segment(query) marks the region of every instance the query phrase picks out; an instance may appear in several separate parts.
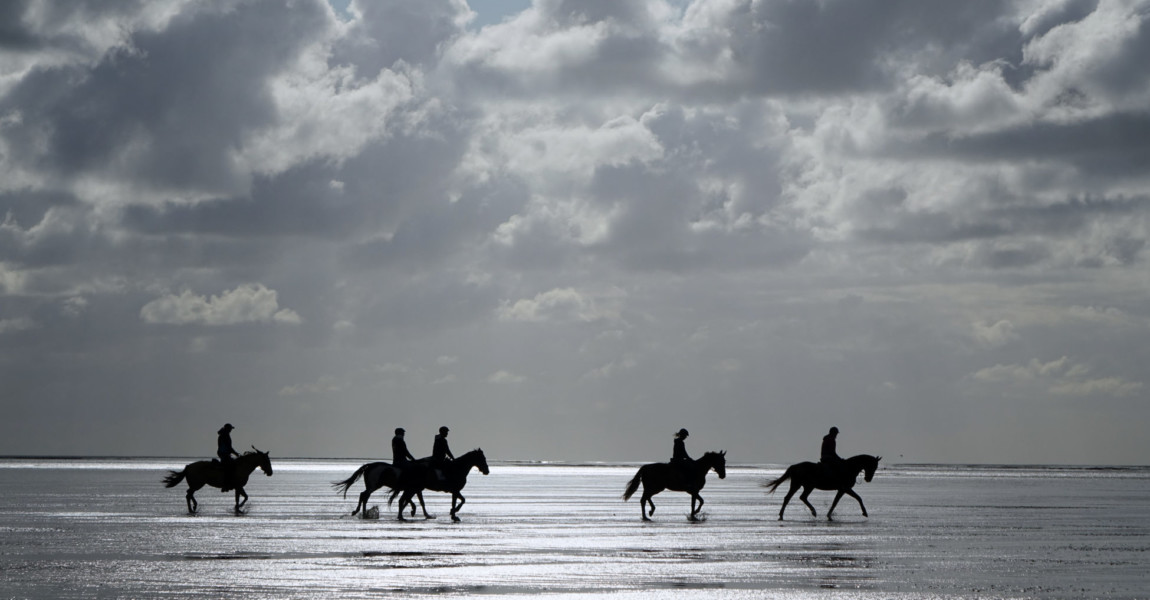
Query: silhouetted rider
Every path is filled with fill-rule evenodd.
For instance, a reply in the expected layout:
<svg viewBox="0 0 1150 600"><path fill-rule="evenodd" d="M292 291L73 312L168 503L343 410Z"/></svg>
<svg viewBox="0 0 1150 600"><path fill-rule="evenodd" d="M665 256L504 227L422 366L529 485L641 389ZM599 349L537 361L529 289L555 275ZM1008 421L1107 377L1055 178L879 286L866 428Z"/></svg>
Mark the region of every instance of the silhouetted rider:
<svg viewBox="0 0 1150 600"><path fill-rule="evenodd" d="M217 456L219 457L224 477L224 484L221 491L230 491L233 487L233 477L234 463L233 456L238 457L239 453L234 450L231 438L230 433L234 428L230 423L226 423L222 428L218 430L217 447Z"/></svg>
<svg viewBox="0 0 1150 600"><path fill-rule="evenodd" d="M820 462L832 469L836 469L841 466L843 460L837 455L836 446L836 439L839 432L838 427L831 427L827 435L823 437L820 455Z"/></svg>
<svg viewBox="0 0 1150 600"><path fill-rule="evenodd" d="M402 428L395 428L395 435L391 441L393 456L393 464L396 466L401 466L408 462L413 462L416 460L408 450L404 438L405 430Z"/></svg>
<svg viewBox="0 0 1150 600"><path fill-rule="evenodd" d="M682 469L693 463L693 459L688 455L685 446L685 439L689 436L689 432L685 428L681 428L675 435L673 445L673 455L671 460L671 464Z"/></svg>
<svg viewBox="0 0 1150 600"><path fill-rule="evenodd" d="M449 428L445 426L439 427L439 433L435 436L433 446L433 452L431 458L432 464L438 468L444 465L451 460L455 460L448 444L447 439Z"/></svg>

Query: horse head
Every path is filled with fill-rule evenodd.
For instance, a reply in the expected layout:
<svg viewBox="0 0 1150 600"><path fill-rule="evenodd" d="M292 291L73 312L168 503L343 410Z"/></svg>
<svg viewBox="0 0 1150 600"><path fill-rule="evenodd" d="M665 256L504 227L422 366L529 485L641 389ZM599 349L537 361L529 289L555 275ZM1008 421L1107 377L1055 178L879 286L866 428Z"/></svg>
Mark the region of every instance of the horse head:
<svg viewBox="0 0 1150 600"><path fill-rule="evenodd" d="M875 456L864 465L864 480L868 483L872 481L875 471L877 470L878 464L882 457L880 456Z"/></svg>
<svg viewBox="0 0 1150 600"><path fill-rule="evenodd" d="M272 476L273 470L270 461L269 453L261 451L252 444L252 448L258 457L258 467L264 472L266 476Z"/></svg>
<svg viewBox="0 0 1150 600"><path fill-rule="evenodd" d="M725 479L726 474L725 469L725 451L721 451L719 452L706 452L703 457L703 459L709 467L714 469L720 479Z"/></svg>
<svg viewBox="0 0 1150 600"><path fill-rule="evenodd" d="M475 466L479 469L482 474L487 475L489 474L489 469L483 450L478 448L471 453L475 454Z"/></svg>

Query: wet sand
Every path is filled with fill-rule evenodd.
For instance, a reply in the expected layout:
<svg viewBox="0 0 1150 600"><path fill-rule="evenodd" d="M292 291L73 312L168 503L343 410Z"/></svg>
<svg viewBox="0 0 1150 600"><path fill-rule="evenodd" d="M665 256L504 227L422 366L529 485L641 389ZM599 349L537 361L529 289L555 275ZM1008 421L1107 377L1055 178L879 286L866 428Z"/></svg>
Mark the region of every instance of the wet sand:
<svg viewBox="0 0 1150 600"><path fill-rule="evenodd" d="M168 468L182 467L184 460L135 459L127 460L0 460L0 598L158 597L363 598L397 594L434 597L556 595L629 597L934 598L1146 598L1150 583L1145 564L1150 549L1150 512L1144 508L1150 489L1150 469L893 465L881 468L872 483L856 486L871 515L864 519L853 499L843 498L831 523L823 517L834 494L816 491L810 498L821 514L816 519L795 498L782 523L776 519L783 492L768 495L758 484L782 471L778 465L731 467L725 480L709 475L703 523L688 523L689 497L667 491L654 498L658 508L652 523L641 523L637 497L626 503L619 497L636 466L492 465L491 475L470 474L461 524L448 520L449 496L428 492L428 508L440 518L397 522L380 491L370 501L384 513L377 521L350 517L361 483L344 500L332 491L328 482L349 476L362 461L274 460L275 476L252 475L248 514L233 516L231 494L200 490L200 515L188 516L184 504L184 488L166 489L158 482Z"/></svg>

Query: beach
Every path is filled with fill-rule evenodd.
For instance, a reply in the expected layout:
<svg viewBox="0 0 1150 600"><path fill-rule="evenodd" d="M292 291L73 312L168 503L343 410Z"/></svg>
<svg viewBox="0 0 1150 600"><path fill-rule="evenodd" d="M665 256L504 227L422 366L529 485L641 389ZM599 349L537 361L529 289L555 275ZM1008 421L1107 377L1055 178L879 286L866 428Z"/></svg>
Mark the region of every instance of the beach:
<svg viewBox="0 0 1150 600"><path fill-rule="evenodd" d="M848 496L839 503L832 523L824 518L834 493L815 491L810 498L820 515L813 517L795 497L781 522L777 515L785 488L768 495L760 483L781 473L785 465L728 465L726 479L708 475L701 523L688 522L689 496L674 491L658 494L652 523L641 522L637 496L625 503L620 495L639 464L594 465L491 463L491 474L470 473L460 523L449 520L450 497L428 491L428 510L439 518L397 521L381 490L368 503L381 511L378 520L350 516L363 482L353 485L346 499L332 491L330 482L347 477L366 460L273 459L274 476L252 473L247 514L232 514L232 496L207 487L198 492L199 514L187 514L183 485L168 490L159 482L169 469L180 469L193 459L12 459L0 459L0 598L366 598L400 594L433 597L520 597L544 593L560 596L778 598L1146 598L1150 585L1145 563L1150 547L1150 468L883 464L870 484L860 481L855 488L867 504L868 518Z"/></svg>

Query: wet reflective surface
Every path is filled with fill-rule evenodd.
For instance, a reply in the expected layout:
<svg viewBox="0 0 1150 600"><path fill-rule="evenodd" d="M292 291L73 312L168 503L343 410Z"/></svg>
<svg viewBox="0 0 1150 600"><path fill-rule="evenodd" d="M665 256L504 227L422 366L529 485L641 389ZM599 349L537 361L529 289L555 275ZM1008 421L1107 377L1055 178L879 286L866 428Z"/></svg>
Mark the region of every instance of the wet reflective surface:
<svg viewBox="0 0 1150 600"><path fill-rule="evenodd" d="M188 460L0 460L0 598L158 597L335 598L378 597L402 592L414 596L515 596L543 593L572 595L814 598L1145 598L1150 587L1146 566L1150 550L1150 469L1126 469L911 466L881 467L873 482L856 486L872 516L864 518L851 498L841 500L832 523L823 518L834 494L816 491L811 497L818 519L794 498L783 522L776 521L783 491L768 496L758 484L781 473L781 466L729 467L727 480L708 477L703 523L688 523L689 497L670 491L655 496L655 522L641 523L637 497L626 503L619 497L637 466L492 465L491 475L470 474L461 524L448 519L449 495L427 493L428 510L440 518L397 522L381 490L368 503L380 507L380 520L349 517L363 483L357 482L345 500L331 491L329 482L349 476L363 461L275 460L273 478L252 474L248 514L232 515L232 496L213 489L199 490L200 514L186 515L183 486L167 490L158 482L168 468L181 468Z"/></svg>

